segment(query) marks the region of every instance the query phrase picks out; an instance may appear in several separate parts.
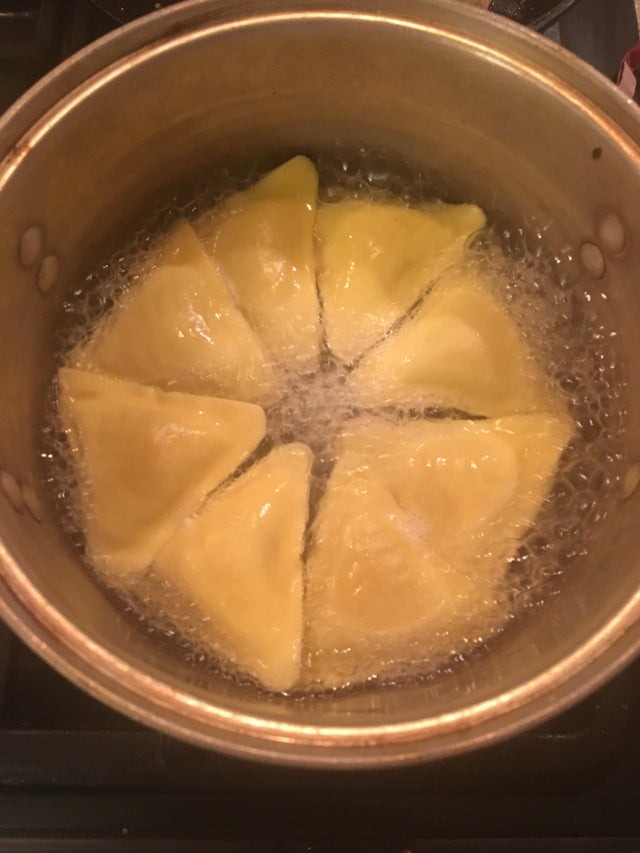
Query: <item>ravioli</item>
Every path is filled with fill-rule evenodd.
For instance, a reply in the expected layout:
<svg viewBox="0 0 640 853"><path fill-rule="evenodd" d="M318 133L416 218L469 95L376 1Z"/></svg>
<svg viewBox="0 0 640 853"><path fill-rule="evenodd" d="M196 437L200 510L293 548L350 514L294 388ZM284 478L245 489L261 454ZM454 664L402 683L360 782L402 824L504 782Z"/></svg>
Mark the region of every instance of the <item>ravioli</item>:
<svg viewBox="0 0 640 853"><path fill-rule="evenodd" d="M97 371L170 390L235 398L256 402L270 401L277 392L274 371L258 337L234 303L230 293L204 251L202 244L186 220L181 220L173 226L157 257L157 265L142 282L131 289L106 317L87 344L73 351L69 360L70 366Z"/></svg>
<svg viewBox="0 0 640 853"><path fill-rule="evenodd" d="M398 424L373 416L356 419L338 441L338 458L315 522L313 543L307 564L306 621L312 680L324 687L334 687L384 673L386 660L396 667L407 660L409 645L417 637L421 653L435 644L446 657L451 651L450 641L470 636L497 605L496 594L519 540L534 522L572 429L567 420L549 415L531 414L484 421L409 421Z"/></svg>
<svg viewBox="0 0 640 853"><path fill-rule="evenodd" d="M60 413L76 456L81 500L85 523L87 556L94 565L108 574L130 576L141 574L180 525L201 503L254 449L265 435L266 422L263 410L255 404L164 391L88 372L64 368L59 371Z"/></svg>
<svg viewBox="0 0 640 853"><path fill-rule="evenodd" d="M538 515L573 427L563 405L487 276L465 258L465 241L487 223L482 209L470 204L375 202L351 198L319 205L317 171L308 159L298 155L190 224L179 220L155 250L139 280L104 317L89 340L73 349L59 375L60 416L73 448L88 561L140 602L145 615L169 620L184 637L271 691L333 688L430 668L500 630L509 611L507 575L510 561ZM311 504L315 517L308 530L313 453L306 444L319 448ZM269 413L269 454L251 456L268 432L263 405ZM465 418L428 420L430 408Z"/></svg>
<svg viewBox="0 0 640 853"><path fill-rule="evenodd" d="M542 372L529 347L506 309L492 294L489 282L479 270L468 266L448 272L427 296L415 315L407 319L400 329L366 354L350 377L349 384L357 400L367 406L429 407L460 410L469 414L496 417L509 414L552 410L558 408L558 395Z"/></svg>
<svg viewBox="0 0 640 853"><path fill-rule="evenodd" d="M328 346L334 355L346 362L351 362L376 341L410 308L446 267L461 260L465 241L469 235L483 227L486 220L483 211L474 205L425 204L418 208L410 208L397 203L385 203L349 199L318 207L317 232L319 257L318 282L324 313L324 322Z"/></svg>
<svg viewBox="0 0 640 853"><path fill-rule="evenodd" d="M306 372L316 368L320 349L320 323L315 271L314 238L318 184L317 170L307 158L298 156L269 173L248 190L234 195L211 214L206 214L197 225L213 260L253 327L259 333L269 357L285 368Z"/></svg>
<svg viewBox="0 0 640 853"><path fill-rule="evenodd" d="M299 679L302 636L302 597L303 591L302 552L308 509L311 451L303 444L290 444L273 450L267 457L210 499L197 517L189 522L171 539L156 560L155 571L183 590L208 620L205 637L220 654L271 690L282 691L290 689Z"/></svg>

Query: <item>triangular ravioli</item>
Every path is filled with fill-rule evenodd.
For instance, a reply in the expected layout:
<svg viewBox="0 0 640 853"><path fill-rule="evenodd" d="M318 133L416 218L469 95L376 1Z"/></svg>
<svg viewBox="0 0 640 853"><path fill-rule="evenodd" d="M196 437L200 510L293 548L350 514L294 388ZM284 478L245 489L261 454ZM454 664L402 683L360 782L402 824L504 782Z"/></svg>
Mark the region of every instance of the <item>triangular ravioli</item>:
<svg viewBox="0 0 640 853"><path fill-rule="evenodd" d="M447 273L427 296L415 314L378 346L368 352L350 376L349 385L358 403L368 406L386 406L454 408L475 415L498 417L506 414L549 411L559 406L558 396L538 365L530 348L506 309L492 293L489 283L478 269L461 267Z"/></svg>
<svg viewBox="0 0 640 853"><path fill-rule="evenodd" d="M412 654L440 661L487 625L498 605L496 594L518 542L534 521L550 485L562 450L572 435L568 421L547 415L521 415L486 421L406 421L399 424L372 417L357 418L339 440L338 457L314 525L314 539L307 565L306 616L312 679L327 687L356 682L412 662Z"/></svg>
<svg viewBox="0 0 640 853"><path fill-rule="evenodd" d="M319 250L319 286L324 312L324 321L328 345L334 355L346 362L351 362L376 341L407 311L448 265L461 261L465 241L469 235L483 227L486 220L483 211L474 205L425 204L418 208L410 208L397 203L348 199L320 206L317 219L317 234Z"/></svg>
<svg viewBox="0 0 640 853"><path fill-rule="evenodd" d="M86 528L87 555L93 565L107 573L129 575L144 571L167 540L212 490L218 486L254 449L265 435L265 414L258 405L159 390L93 373L64 368L59 371L59 401L61 418L77 455L80 495Z"/></svg>
<svg viewBox="0 0 640 853"><path fill-rule="evenodd" d="M167 390L209 394L258 402L268 401L275 393L274 373L258 337L234 303L230 293L204 251L202 244L186 220L181 220L172 227L156 258L157 266L111 310L87 344L72 351L69 366L100 371Z"/></svg>
<svg viewBox="0 0 640 853"><path fill-rule="evenodd" d="M205 639L225 658L260 681L268 689L282 691L290 689L299 679L302 633L302 596L303 592L302 551L308 508L311 451L305 445L293 444L277 448L222 491L211 498L196 518L189 521L170 541L157 558L154 571L175 585L195 604L205 619Z"/></svg>
<svg viewBox="0 0 640 853"><path fill-rule="evenodd" d="M235 294L241 308L261 337L269 357L287 368L310 372L316 368L320 347L320 320L315 274L314 236L318 183L317 170L307 158L298 155L265 176L252 187L231 197L211 214L205 214L196 226L223 278Z"/></svg>

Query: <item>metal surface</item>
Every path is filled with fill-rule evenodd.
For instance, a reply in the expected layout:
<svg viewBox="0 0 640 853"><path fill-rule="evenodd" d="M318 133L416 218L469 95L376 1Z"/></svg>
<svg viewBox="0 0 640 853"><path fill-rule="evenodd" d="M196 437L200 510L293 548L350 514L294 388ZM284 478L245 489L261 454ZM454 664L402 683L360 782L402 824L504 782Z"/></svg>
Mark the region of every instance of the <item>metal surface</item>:
<svg viewBox="0 0 640 853"><path fill-rule="evenodd" d="M152 199L214 163L237 164L265 155L332 148L337 140L395 149L403 157L449 176L455 193L511 217L541 225L551 249L592 241L603 210L617 211L630 235L625 253L608 259L604 286L619 335L619 363L625 366L631 391L629 454L640 459L637 402L640 398L639 301L635 280L640 242L636 212L640 183L640 121L635 110L604 80L563 51L504 21L445 2L241 2L229 4L199 0L145 19L97 43L54 72L9 112L0 125L0 341L0 465L21 482L40 482L34 443L44 393L52 372L51 341L64 291L95 261L101 247ZM487 744L555 713L601 683L634 655L640 644L640 572L637 516L640 493L618 505L591 556L566 575L559 593L513 626L492 650L450 676L420 685L358 691L298 703L263 695L199 671L147 636L115 607L85 572L58 527L43 489L44 524L0 502L1 610L11 625L34 649L89 692L138 719L193 742L230 752L284 762L334 766L377 766L428 759ZM18 244L24 231L35 224L43 229L46 253L60 257L59 280L46 296L37 290L34 272L18 265Z"/></svg>

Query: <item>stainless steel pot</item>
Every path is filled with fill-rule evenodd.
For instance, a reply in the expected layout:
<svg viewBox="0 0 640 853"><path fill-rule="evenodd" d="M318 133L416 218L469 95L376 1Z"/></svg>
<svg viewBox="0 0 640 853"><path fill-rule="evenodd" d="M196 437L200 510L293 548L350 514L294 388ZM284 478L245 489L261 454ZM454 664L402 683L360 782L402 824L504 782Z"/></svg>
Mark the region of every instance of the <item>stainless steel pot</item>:
<svg viewBox="0 0 640 853"><path fill-rule="evenodd" d="M334 146L336 139L391 148L404 157L449 176L459 194L519 220L542 222L550 249L600 241L604 214L613 212L626 233L626 246L604 252L604 287L618 330L618 362L625 367L630 390L628 459L640 459L640 114L607 82L562 50L515 26L453 3L428 0L260 0L197 0L140 21L89 47L46 78L7 114L0 125L0 467L39 492L44 510L41 524L0 495L0 598L3 617L30 646L76 683L127 714L199 745L282 762L354 767L430 759L494 741L559 711L605 680L640 648L640 491L618 504L589 558L565 576L560 593L513 625L491 652L450 676L428 683L296 702L260 695L229 681L210 679L137 630L88 576L59 528L42 484L35 443L52 369L52 335L66 290L95 262L101 244L156 196L213 163L232 163L270 151L313 151ZM24 266L20 261L21 238L34 225L44 236L45 265ZM22 260L29 260L34 232L22 244ZM636 468L625 482L630 493Z"/></svg>

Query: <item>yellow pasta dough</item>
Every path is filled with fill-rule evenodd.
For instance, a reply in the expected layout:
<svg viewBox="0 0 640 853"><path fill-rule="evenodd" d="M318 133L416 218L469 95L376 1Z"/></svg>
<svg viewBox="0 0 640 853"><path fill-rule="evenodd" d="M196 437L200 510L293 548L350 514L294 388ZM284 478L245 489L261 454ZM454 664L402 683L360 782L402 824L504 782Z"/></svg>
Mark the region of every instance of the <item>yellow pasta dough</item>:
<svg viewBox="0 0 640 853"><path fill-rule="evenodd" d="M173 226L157 257L157 266L117 304L98 327L89 342L73 351L69 360L70 366L99 371L169 390L203 393L258 402L272 399L276 393L274 372L257 335L234 303L230 293L204 251L203 246L186 220L181 220Z"/></svg>
<svg viewBox="0 0 640 853"><path fill-rule="evenodd" d="M314 540L307 564L306 618L313 680L326 687L363 680L384 670L384 658L397 662L406 659L406 641L417 635L446 638L443 646L448 652L447 635L459 643L463 626L470 625L495 603L496 591L519 540L534 521L572 430L566 421L549 415L522 415L487 421L412 421L396 424L373 416L354 420L338 441L338 457L314 524Z"/></svg>
<svg viewBox="0 0 640 853"><path fill-rule="evenodd" d="M573 428L560 397L498 295L498 286L465 256L465 241L487 223L483 210L471 204L424 203L411 208L399 203L348 198L319 206L317 168L298 155L195 221L178 220L155 249L141 278L71 353L59 373L59 414L73 451L88 562L133 596L141 589L156 605L145 612L170 621L189 638L274 692L304 687L333 688L394 674L423 660L430 666L470 647L484 626L502 626L508 606L503 595L509 561L537 518ZM424 409L437 409L446 419L413 419ZM308 525L313 464L312 523Z"/></svg>
<svg viewBox="0 0 640 853"><path fill-rule="evenodd" d="M233 196L201 219L197 226L222 277L235 294L240 306L259 335L270 358L287 368L307 372L316 368L320 346L320 323L315 270L314 241L318 180L316 169L306 157L298 156L269 173L249 189Z"/></svg>
<svg viewBox="0 0 640 853"><path fill-rule="evenodd" d="M173 537L156 559L155 571L178 586L210 621L206 630L206 638L217 651L238 667L254 676L268 688L280 691L290 689L299 679L302 636L302 605L303 583L302 550L308 510L311 451L300 443L275 448L269 455L208 501L202 511Z"/></svg>
<svg viewBox="0 0 640 853"><path fill-rule="evenodd" d="M486 223L483 211L474 205L425 204L418 208L411 208L398 204L347 199L336 203L323 205L318 209L317 230L319 250L318 282L324 310L324 320L328 346L334 355L346 362L351 362L383 335L415 302L447 266L461 260L465 240Z"/></svg>
<svg viewBox="0 0 640 853"><path fill-rule="evenodd" d="M263 410L255 404L162 391L133 383L64 367L59 373L61 415L76 454L81 497L86 529L87 554L93 565L113 575L133 575L143 573L160 549L188 516L194 512L209 492L219 485L253 451L265 434L265 418Z"/></svg>
<svg viewBox="0 0 640 853"><path fill-rule="evenodd" d="M366 354L351 375L349 384L357 401L365 406L383 406L455 408L471 414L494 417L509 414L551 410L558 407L558 395L544 375L516 325L503 305L498 302L480 271L467 266L454 269L445 275L426 297L414 316L409 318L398 330Z"/></svg>

